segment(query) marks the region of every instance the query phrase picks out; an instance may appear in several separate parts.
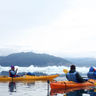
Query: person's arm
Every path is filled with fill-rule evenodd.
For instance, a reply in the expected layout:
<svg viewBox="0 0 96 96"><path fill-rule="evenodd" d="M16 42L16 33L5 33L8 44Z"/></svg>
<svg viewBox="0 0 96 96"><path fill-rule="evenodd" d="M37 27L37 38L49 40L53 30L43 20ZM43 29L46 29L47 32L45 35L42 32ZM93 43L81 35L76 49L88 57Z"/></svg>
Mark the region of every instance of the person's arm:
<svg viewBox="0 0 96 96"><path fill-rule="evenodd" d="M16 72L16 75L17 73L18 67L15 72Z"/></svg>
<svg viewBox="0 0 96 96"><path fill-rule="evenodd" d="M79 82L84 82L85 81L77 71L76 77Z"/></svg>
<svg viewBox="0 0 96 96"><path fill-rule="evenodd" d="M65 77L66 75L66 77L68 81L67 75L66 73Z"/></svg>

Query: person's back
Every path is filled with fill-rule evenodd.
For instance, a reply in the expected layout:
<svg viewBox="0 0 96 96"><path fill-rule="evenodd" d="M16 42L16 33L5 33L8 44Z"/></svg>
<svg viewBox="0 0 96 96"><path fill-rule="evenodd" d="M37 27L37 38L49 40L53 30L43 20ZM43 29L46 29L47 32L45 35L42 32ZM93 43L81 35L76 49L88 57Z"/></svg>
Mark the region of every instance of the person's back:
<svg viewBox="0 0 96 96"><path fill-rule="evenodd" d="M79 73L77 72L76 71L75 65L71 65L69 73L66 74L66 78L70 81L78 82L81 83L86 81L81 77Z"/></svg>

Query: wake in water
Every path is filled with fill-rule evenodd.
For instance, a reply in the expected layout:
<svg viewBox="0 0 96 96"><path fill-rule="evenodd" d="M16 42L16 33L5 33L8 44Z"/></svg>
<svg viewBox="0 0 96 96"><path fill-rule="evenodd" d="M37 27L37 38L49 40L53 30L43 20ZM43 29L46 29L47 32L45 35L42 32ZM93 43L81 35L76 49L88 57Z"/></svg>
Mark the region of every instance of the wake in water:
<svg viewBox="0 0 96 96"><path fill-rule="evenodd" d="M54 74L64 74L63 69L65 69L69 70L69 67L63 66L54 66L40 67L36 67L32 65L28 67L23 67L15 66L15 68L18 68L18 73L23 73L24 72L25 73L30 72L34 73L32 72L38 72L41 73L39 72L44 73L49 75ZM89 67L77 67L76 70L82 74L87 74L89 70ZM11 67L6 67L0 66L0 73L4 71L7 71L8 72L10 68Z"/></svg>

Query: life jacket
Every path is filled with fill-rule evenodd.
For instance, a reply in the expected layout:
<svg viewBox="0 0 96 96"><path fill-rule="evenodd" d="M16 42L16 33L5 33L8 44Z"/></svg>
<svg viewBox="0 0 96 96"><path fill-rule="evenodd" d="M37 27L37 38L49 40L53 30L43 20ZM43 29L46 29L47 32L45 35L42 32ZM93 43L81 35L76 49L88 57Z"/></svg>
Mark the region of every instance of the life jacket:
<svg viewBox="0 0 96 96"><path fill-rule="evenodd" d="M67 73L66 76L67 74L67 79L70 81L78 82L76 76L77 72L73 72L75 73Z"/></svg>
<svg viewBox="0 0 96 96"><path fill-rule="evenodd" d="M88 76L89 79L96 79L96 72L88 72L87 76Z"/></svg>
<svg viewBox="0 0 96 96"><path fill-rule="evenodd" d="M92 67L90 67L89 72L87 74L88 78L91 79L96 79L96 70Z"/></svg>
<svg viewBox="0 0 96 96"><path fill-rule="evenodd" d="M16 72L12 70L9 71L9 76L12 77L16 77Z"/></svg>

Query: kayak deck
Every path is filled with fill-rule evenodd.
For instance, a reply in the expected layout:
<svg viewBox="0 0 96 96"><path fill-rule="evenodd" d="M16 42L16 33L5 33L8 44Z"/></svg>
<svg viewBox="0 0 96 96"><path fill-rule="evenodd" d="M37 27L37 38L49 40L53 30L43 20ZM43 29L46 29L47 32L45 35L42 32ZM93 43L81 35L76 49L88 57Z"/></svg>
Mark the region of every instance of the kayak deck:
<svg viewBox="0 0 96 96"><path fill-rule="evenodd" d="M51 80L59 76L57 73L56 75L52 75L42 76L33 76L25 75L21 77L14 77L14 78L6 76L0 76L0 82L9 81L13 81L11 80L16 81L26 81L31 80L29 81L34 80Z"/></svg>
<svg viewBox="0 0 96 96"><path fill-rule="evenodd" d="M96 80L93 80L91 79L86 82L82 83L78 83L71 81L64 81L52 82L50 83L51 89L61 89L72 88L85 87L91 86L95 86Z"/></svg>

